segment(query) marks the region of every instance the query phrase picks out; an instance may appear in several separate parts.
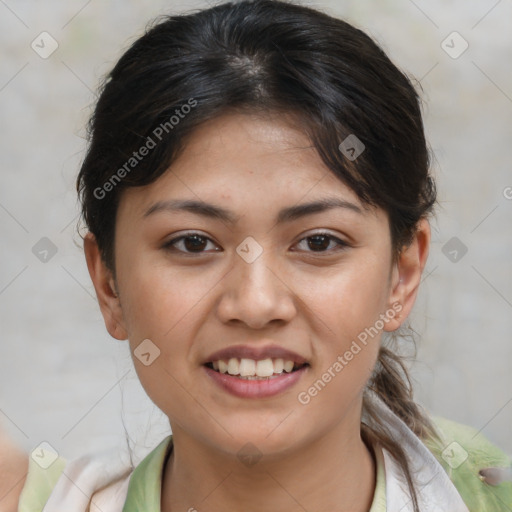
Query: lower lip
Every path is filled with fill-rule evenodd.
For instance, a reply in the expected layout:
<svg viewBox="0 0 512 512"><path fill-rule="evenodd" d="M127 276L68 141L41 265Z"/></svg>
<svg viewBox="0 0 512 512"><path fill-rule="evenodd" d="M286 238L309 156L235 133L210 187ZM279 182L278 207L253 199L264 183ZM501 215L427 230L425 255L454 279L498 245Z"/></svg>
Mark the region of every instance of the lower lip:
<svg viewBox="0 0 512 512"><path fill-rule="evenodd" d="M262 398L274 396L288 389L298 382L309 367L307 365L296 371L289 373L284 373L279 376L268 379L258 380L253 380L241 379L237 377L221 373L203 365L203 368L209 377L217 384L225 390L238 397L245 398Z"/></svg>

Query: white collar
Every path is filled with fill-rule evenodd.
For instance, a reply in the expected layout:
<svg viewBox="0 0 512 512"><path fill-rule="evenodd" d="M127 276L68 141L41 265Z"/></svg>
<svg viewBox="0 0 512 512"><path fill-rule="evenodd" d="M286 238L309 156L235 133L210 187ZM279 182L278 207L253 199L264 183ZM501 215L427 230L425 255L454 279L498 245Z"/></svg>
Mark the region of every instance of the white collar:
<svg viewBox="0 0 512 512"><path fill-rule="evenodd" d="M395 441L400 443L406 454L417 493L419 509L423 512L470 512L442 466L423 443L399 417L376 395L373 393L367 397L379 415L389 427L389 431ZM384 457L386 488L386 510L394 512L413 512L413 506L404 472L387 450L382 449Z"/></svg>

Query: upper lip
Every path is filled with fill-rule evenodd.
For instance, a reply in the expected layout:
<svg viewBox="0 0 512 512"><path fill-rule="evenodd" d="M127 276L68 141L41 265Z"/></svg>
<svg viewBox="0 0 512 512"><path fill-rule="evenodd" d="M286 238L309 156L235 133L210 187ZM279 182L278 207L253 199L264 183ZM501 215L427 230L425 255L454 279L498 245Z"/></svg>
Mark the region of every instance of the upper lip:
<svg viewBox="0 0 512 512"><path fill-rule="evenodd" d="M231 358L261 360L269 358L275 359L277 358L281 358L285 360L290 360L297 364L302 364L307 363L307 359L300 355L277 345L269 345L257 347L253 345L234 345L217 351L209 355L207 359L203 361L203 364L209 363L220 360L228 360Z"/></svg>

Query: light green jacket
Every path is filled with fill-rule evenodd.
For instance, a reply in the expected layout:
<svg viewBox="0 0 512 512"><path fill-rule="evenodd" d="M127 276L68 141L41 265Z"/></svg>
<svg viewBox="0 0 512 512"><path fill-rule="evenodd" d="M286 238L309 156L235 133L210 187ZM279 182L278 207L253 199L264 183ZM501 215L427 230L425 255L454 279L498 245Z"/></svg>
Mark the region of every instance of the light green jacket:
<svg viewBox="0 0 512 512"><path fill-rule="evenodd" d="M485 482L479 477L479 471L484 468L510 468L512 463L510 458L475 429L441 418L434 418L434 423L442 437L440 441L426 441L425 445L444 469L470 512L512 512L512 481L506 481L492 485ZM172 436L168 436L138 464L131 474L122 512L161 512L160 503L162 474L165 461L172 448ZM41 512L48 500L57 482L63 473L67 461L59 457L49 468L43 469L32 459L29 464L29 474L20 499L19 512ZM376 487L372 506L369 512L386 512L386 474L384 467L382 451L376 449L377 463L377 476ZM83 512L83 510L66 510L66 512ZM200 510L199 504L195 504L196 509Z"/></svg>

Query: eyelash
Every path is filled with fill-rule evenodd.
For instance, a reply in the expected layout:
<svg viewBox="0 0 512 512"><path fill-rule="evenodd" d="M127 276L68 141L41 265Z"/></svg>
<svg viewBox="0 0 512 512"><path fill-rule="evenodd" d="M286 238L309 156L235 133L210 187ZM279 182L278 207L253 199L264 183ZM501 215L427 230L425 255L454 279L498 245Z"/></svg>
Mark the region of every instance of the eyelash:
<svg viewBox="0 0 512 512"><path fill-rule="evenodd" d="M204 250L196 253L177 250L175 244L185 239L197 237L209 241L213 242L210 238L195 232L190 232L173 239L164 244L163 249L170 251L175 251L180 252L188 256L194 256L203 254ZM338 247L335 252L341 251L349 247L351 245L329 233L323 232L317 232L301 239L298 243L311 238L320 237L326 237L337 243ZM334 252L331 250L324 251L305 251L315 254L330 253Z"/></svg>

